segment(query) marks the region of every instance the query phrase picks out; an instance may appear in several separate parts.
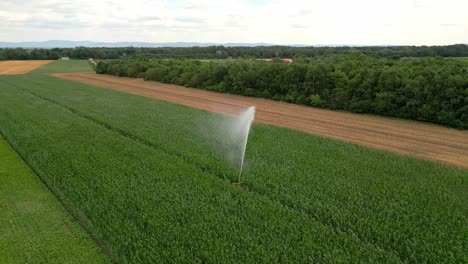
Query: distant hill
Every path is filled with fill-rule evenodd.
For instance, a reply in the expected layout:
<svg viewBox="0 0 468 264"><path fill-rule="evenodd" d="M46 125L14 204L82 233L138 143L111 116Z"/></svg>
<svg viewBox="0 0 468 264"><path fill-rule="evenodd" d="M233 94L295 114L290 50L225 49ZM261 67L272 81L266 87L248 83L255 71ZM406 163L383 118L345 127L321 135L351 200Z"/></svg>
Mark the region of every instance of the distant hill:
<svg viewBox="0 0 468 264"><path fill-rule="evenodd" d="M233 42L223 43L201 42L163 42L159 43L151 42L106 42L84 41L54 40L50 40L46 41L18 42L0 42L0 48L63 48L86 47L103 47L107 48L130 47L143 47L148 48L171 47L205 47L214 46L237 47L267 47L278 46L301 47L397 47L402 45L389 44L379 45L342 44L317 44L313 45L299 44L290 44L286 45L282 44L265 43L261 42L257 43L239 43ZM401 46L416 47L409 45L403 45Z"/></svg>
<svg viewBox="0 0 468 264"><path fill-rule="evenodd" d="M138 47L203 47L220 45L228 47L237 47L244 46L248 47L261 46L275 46L275 44L265 43L214 43L192 42L166 42L162 43L140 42L105 42L83 41L54 40L53 40L48 41L34 42L0 42L0 48L15 48L19 47L24 48L63 48L86 47L131 47L129 46ZM297 44L288 46L300 47L303 47L307 45Z"/></svg>

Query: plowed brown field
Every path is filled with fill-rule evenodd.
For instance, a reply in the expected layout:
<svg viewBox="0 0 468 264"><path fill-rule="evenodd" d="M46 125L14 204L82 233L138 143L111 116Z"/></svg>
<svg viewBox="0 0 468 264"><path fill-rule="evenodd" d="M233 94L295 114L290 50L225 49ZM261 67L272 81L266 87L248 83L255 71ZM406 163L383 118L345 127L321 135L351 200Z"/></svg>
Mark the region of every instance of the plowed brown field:
<svg viewBox="0 0 468 264"><path fill-rule="evenodd" d="M116 90L163 100L223 114L233 114L250 105L256 106L256 113L255 122L280 126L294 129L322 136L354 143L374 148L381 149L401 154L448 163L468 169L468 132L424 123L374 116L332 111L263 99L238 96L213 92L154 82L146 82L140 79L125 78L91 73L64 73L52 75L65 79L85 83L104 88Z"/></svg>
<svg viewBox="0 0 468 264"><path fill-rule="evenodd" d="M18 60L20 61L0 61L0 75L22 74L26 73L39 67L49 63L52 61L50 60L22 60L24 61Z"/></svg>

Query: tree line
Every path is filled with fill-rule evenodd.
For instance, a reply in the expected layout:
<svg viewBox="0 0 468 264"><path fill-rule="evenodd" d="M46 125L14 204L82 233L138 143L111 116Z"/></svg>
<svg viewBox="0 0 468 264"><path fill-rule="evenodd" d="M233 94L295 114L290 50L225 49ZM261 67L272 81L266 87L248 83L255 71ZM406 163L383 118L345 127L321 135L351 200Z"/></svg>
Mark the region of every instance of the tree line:
<svg viewBox="0 0 468 264"><path fill-rule="evenodd" d="M150 80L227 93L266 98L330 109L337 109L360 113L368 113L431 122L462 129L468 129L468 65L466 61L440 58L380 58L366 55L360 52L354 52L349 54L333 54L297 59L290 65L285 64L280 60L269 62L247 59L205 61L184 59L179 60L125 59L99 62L96 69L97 73L131 77L138 77Z"/></svg>
<svg viewBox="0 0 468 264"><path fill-rule="evenodd" d="M255 58L290 58L313 57L331 54L349 54L358 51L365 54L376 57L400 58L403 57L433 57L437 56L446 57L468 57L468 45L462 44L442 46L375 46L353 47L346 46L340 47L298 47L282 46L238 47L211 46L209 47L189 47L179 48L175 47L157 48L141 48L133 47L111 48L90 48L86 47L68 48L38 49L8 48L0 49L0 60L19 60L48 59L53 60L63 57L69 57L73 59L86 59L90 58L101 59L138 58L156 58L163 59L168 58L215 59L238 58L254 57Z"/></svg>

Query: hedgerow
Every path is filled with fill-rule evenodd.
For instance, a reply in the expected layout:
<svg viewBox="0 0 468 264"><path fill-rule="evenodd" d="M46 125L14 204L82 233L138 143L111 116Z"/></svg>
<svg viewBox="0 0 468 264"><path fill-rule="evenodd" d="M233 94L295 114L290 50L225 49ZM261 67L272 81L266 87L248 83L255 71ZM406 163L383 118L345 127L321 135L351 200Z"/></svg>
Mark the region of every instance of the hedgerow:
<svg viewBox="0 0 468 264"><path fill-rule="evenodd" d="M97 67L97 73L131 77L143 77L147 80L156 81L228 93L267 98L318 107L343 110L360 113L368 113L431 122L463 129L468 128L468 68L465 61L440 58L408 58L396 59L371 57L358 52L350 54L326 55L296 60L292 65L286 65L282 61L268 62L249 59L209 61L187 60L160 60L126 59L101 62Z"/></svg>

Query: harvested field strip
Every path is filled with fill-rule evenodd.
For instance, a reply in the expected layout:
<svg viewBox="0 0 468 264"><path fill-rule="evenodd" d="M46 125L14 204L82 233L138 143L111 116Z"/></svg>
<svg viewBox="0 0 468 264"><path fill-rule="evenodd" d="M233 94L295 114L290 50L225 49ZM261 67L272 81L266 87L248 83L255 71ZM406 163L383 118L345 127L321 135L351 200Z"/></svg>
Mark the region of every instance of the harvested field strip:
<svg viewBox="0 0 468 264"><path fill-rule="evenodd" d="M383 251L369 244L363 244L355 238L334 230L307 217L271 202L263 196L235 188L228 182L216 180L209 174L202 171L178 158L147 147L79 116L62 107L19 90L2 82L1 100L5 107L0 109L0 120L4 125L1 131L8 135L32 165L38 167L42 177L76 210L80 218L100 240L106 242L118 260L124 262L205 261L223 262L228 261L249 262L286 260L291 262L316 261L332 261L338 259L345 261L399 262L395 254Z"/></svg>
<svg viewBox="0 0 468 264"><path fill-rule="evenodd" d="M225 101L220 102L218 98L212 98L203 95L203 98L194 97L197 93L202 92L208 93L208 95L212 95L214 93L196 89L189 89L189 91L177 91L180 89L173 89L166 91L160 91L159 87L155 87L153 82L143 82L148 85L142 85L139 83L135 85L126 83L125 81L120 81L112 76L107 76L111 79L105 80L111 84L124 85L135 89L135 94L139 94L145 90L156 91L160 92L161 97L166 100L173 99L175 94L178 98L189 99L195 103L208 103L212 108L210 109L221 109L222 113L233 114L239 112L239 109L251 105L242 101L235 100L223 102ZM319 121L325 123L325 125L332 125L328 128L333 128L334 125L342 128L351 129L353 128L354 120L344 119L342 124L338 124L327 120L320 119L320 115L311 116L307 115L306 121ZM410 137L403 135L398 135L408 138L408 139L419 140L418 134L414 134L414 131L411 127L407 128L402 127L403 132L414 136ZM383 123L384 124L376 124L380 129L375 131L379 133L388 130L388 124ZM270 119L274 114L278 115L281 114L281 109L277 110L273 109L267 111ZM431 138L439 143L445 143L445 141L441 141L440 137L435 138ZM103 81L99 74L94 80L101 81ZM286 106L290 106L294 107L298 105L278 103ZM462 142L463 146L464 147L468 148L468 142ZM196 104L194 107L201 108L203 104ZM271 101L260 99L254 99L256 100L265 101L268 103ZM298 114L297 117L303 117L303 114ZM238 99L237 95L232 99ZM228 108L225 110L220 108L224 107ZM452 146L458 146L458 144L454 144ZM315 110L324 111L319 109L313 109ZM343 115L348 113L339 113ZM405 123L409 121L401 121ZM126 78L118 78L121 79L128 79ZM87 77L91 79L93 77ZM310 109L308 106L306 109ZM355 118L355 114L352 114ZM383 119L378 117L377 117L379 119ZM441 133L439 128L439 133Z"/></svg>
<svg viewBox="0 0 468 264"><path fill-rule="evenodd" d="M462 133L454 134L453 132L461 132L454 129L449 129L434 125L428 124L423 124L409 121L389 119L378 117L365 116L354 114L324 110L278 102L278 107L268 107L272 101L255 98L242 97L233 95L228 95L232 101L219 101L218 93L209 92L197 89L187 89L179 90L180 86L171 85L170 89L161 91L162 93L166 92L169 95L176 95L180 97L206 103L215 104L215 109L226 104L234 107L235 111L232 113L237 113L239 109L248 106L252 104L259 105L268 113L272 115L279 115L283 114L285 108L292 111L287 113L287 117L303 118L307 121L323 122L331 128L335 126L347 129L356 127L356 124L362 126L368 124L366 119L371 118L377 129L373 130L380 133L387 131L387 133L405 137L409 139L419 140L421 135L414 129L424 129L424 131L438 133L434 135L429 134L430 140L434 140L438 143L443 143L447 142L439 136L455 136L454 140L459 140L466 139L467 133ZM105 80L111 84L128 85L127 81L135 79L125 78L120 78L113 76L103 75ZM159 86L155 87L154 82L145 82L141 81L137 86L129 85L131 88L143 88L153 90L160 92ZM392 127L387 123L391 121L405 123L406 127L400 125L398 133L392 133ZM339 124L322 117L325 113L329 115L333 113L341 117ZM453 143L453 145L463 144L463 148L468 148L468 141ZM96 80L102 80L101 75L89 74L99 78ZM302 112L305 110L317 110L307 112L307 116ZM199 92L204 92L204 94L198 95ZM364 120L359 119L358 117L364 118ZM155 83L161 85L166 85L159 83ZM126 81L118 81L123 79Z"/></svg>
<svg viewBox="0 0 468 264"><path fill-rule="evenodd" d="M52 62L51 60L23 60L21 61L0 61L0 75L2 75L23 74L42 66Z"/></svg>
<svg viewBox="0 0 468 264"><path fill-rule="evenodd" d="M260 123L278 125L324 136L407 155L444 162L458 166L468 168L468 131L462 131L428 124L378 117L338 112L301 106L255 98L250 98L211 92L202 90L185 88L178 86L118 77L88 73L82 74L73 74L54 75L58 77L83 82L102 87L160 99L193 107L224 114L231 114L248 105L255 105L257 109L256 122Z"/></svg>
<svg viewBox="0 0 468 264"><path fill-rule="evenodd" d="M365 244L369 243L393 253L406 262L435 262L450 259L463 259L468 245L461 232L467 225L468 210L463 201L467 199L468 173L464 171L433 163L370 150L349 144L322 139L301 133L262 125L255 125L248 148L245 181L246 188L283 207L288 207L333 228L357 238ZM190 164L208 175L234 180L237 172L228 167L220 156L205 140L202 135L209 135L216 126L216 122L222 120L219 116L159 101L46 77L30 79L16 77L14 82L24 89L51 100L124 133L142 139L159 148L150 148L155 152L163 152ZM218 139L210 136L206 139L213 145ZM7 85L13 84L10 79L5 81ZM437 253L433 252L434 247L441 250Z"/></svg>

